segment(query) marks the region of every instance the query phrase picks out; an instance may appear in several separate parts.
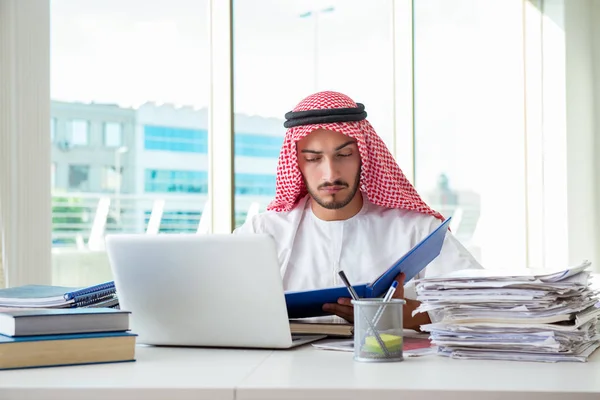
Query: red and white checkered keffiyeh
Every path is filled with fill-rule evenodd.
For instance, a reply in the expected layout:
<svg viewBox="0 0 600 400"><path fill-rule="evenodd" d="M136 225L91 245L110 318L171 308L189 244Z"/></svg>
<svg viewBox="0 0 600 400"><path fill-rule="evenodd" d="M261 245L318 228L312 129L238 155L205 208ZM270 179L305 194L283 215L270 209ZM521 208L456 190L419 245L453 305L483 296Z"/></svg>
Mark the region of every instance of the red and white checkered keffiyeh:
<svg viewBox="0 0 600 400"><path fill-rule="evenodd" d="M304 125L293 127L287 130L279 157L276 180L276 190L275 199L268 205L267 210L273 210L278 212L289 211L294 208L303 197L308 193L298 165L296 143L311 132L320 128L340 132L356 140L361 158L362 166L360 180L360 189L372 203L384 207L411 210L431 215L443 220L443 216L429 207L421 198L405 176L382 140L376 133L370 123L366 119L358 122L340 122ZM341 93L326 91L311 95L299 103L293 111L305 111L319 109L356 108L357 104L349 97Z"/></svg>

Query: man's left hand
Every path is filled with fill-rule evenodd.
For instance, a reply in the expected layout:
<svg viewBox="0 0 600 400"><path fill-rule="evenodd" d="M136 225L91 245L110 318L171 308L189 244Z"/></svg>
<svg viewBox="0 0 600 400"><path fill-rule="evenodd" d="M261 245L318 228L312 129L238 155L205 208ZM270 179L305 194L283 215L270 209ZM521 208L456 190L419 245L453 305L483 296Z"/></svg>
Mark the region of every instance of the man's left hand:
<svg viewBox="0 0 600 400"><path fill-rule="evenodd" d="M407 302L406 303L403 308L403 324L406 329L420 330L421 325L423 325L431 323L428 313L422 313L416 314L413 318L412 312L419 306L420 302L415 300L407 299L404 299L404 288L405 274L401 273L394 279L399 283L392 297L396 299L403 299ZM323 305L323 311L331 313L343 318L349 322L353 323L354 312L352 303L350 298L339 298L337 303L328 303Z"/></svg>

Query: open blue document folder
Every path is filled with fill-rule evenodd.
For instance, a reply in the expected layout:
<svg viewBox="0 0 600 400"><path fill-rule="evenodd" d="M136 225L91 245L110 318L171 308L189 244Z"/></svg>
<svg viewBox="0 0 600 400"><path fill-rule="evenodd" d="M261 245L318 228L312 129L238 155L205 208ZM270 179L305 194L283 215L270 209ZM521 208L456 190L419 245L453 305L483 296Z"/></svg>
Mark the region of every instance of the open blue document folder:
<svg viewBox="0 0 600 400"><path fill-rule="evenodd" d="M399 273L404 272L406 276L405 284L414 277L439 255L441 250L451 217L447 218L443 223L405 254L380 276L371 283L352 285L360 298L373 298L383 296ZM326 303L336 303L339 297L351 297L346 286L329 288L304 291L285 292L285 296L289 318L301 318L327 315L322 310L322 305Z"/></svg>

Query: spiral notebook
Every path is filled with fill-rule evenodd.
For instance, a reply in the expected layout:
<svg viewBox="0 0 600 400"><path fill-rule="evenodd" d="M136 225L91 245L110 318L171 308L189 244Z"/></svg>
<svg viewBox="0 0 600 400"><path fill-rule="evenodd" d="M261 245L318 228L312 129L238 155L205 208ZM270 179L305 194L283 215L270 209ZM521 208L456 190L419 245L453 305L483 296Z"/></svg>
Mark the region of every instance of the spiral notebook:
<svg viewBox="0 0 600 400"><path fill-rule="evenodd" d="M0 289L0 306L5 307L67 307L84 302L88 303L93 300L105 298L115 293L116 289L113 281L85 287L70 287L43 285L27 285L3 289Z"/></svg>
<svg viewBox="0 0 600 400"><path fill-rule="evenodd" d="M110 281L104 283L82 288L67 292L64 295L65 300L74 300L74 301L87 299L93 295L97 296L101 295L104 296L110 294L106 292L115 293L115 286L114 281Z"/></svg>

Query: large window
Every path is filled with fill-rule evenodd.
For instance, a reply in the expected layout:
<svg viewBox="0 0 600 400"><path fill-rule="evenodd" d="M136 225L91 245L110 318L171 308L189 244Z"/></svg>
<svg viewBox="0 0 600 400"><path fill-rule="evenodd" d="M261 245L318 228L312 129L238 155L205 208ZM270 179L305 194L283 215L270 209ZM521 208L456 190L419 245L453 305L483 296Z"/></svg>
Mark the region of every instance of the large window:
<svg viewBox="0 0 600 400"><path fill-rule="evenodd" d="M56 283L85 284L71 280L76 276L97 281L111 278L107 260L103 255L103 234L107 232L147 232L150 220L159 222L157 229L162 232L196 231L204 210L208 192L207 117L209 78L208 0L165 0L148 2L139 0L52 0L51 5L51 85L53 131L58 142L52 154L57 186L68 183L53 193L54 229L53 236L53 260Z"/></svg>
<svg viewBox="0 0 600 400"><path fill-rule="evenodd" d="M228 231L231 217L239 227L251 213L263 211L274 195L278 155L285 132L283 117L304 97L321 90L341 91L365 104L369 119L427 202L453 220L452 231L487 267L524 266L532 248L559 247L561 254L571 250L565 243L567 218L571 235L581 218L566 206L566 166L572 163L565 150L566 87L575 98L571 82L578 69L551 54L566 55L564 26L542 14L532 23L522 12L545 1L515 0L431 0L407 1L381 0L333 0L324 2L262 0L222 1L194 0L153 1L131 0L52 0L50 43L51 116L42 123L50 123L52 167L32 169L52 180L53 259L55 283L77 285L111 279L103 245L104 232L183 232ZM14 46L18 62L46 66L45 51L36 58ZM24 95L8 99L21 107L33 101ZM545 2L548 9L566 7L567 2ZM576 55L578 41L571 38L568 50ZM41 151L32 145L32 165ZM563 213L557 230L552 216ZM31 35L44 42L40 32L30 29ZM551 148L546 145L554 133L558 135ZM550 231L561 232L551 240L546 239ZM37 82L44 83L44 75L36 71ZM234 172L229 169L230 155L234 156ZM230 115L234 123L233 133L228 131ZM536 43L524 32L540 36ZM538 133L537 142L530 137L533 129ZM33 118L40 113L18 113ZM583 177L577 185L584 186L588 179Z"/></svg>
<svg viewBox="0 0 600 400"><path fill-rule="evenodd" d="M415 173L416 187L430 205L447 216L453 216L453 232L486 267L519 267L525 265L525 156L523 54L522 1L468 0L421 0L414 3L414 47Z"/></svg>
<svg viewBox="0 0 600 400"><path fill-rule="evenodd" d="M305 97L317 91L328 90L340 91L365 104L370 122L391 148L393 141L393 59L392 0L351 0L317 3L300 0L280 1L266 0L234 1L234 29L235 163L235 201L236 225L243 223L249 207L262 211L273 197L275 180L261 177L275 175L279 152L285 131L283 124L284 115ZM260 183L261 190L248 190L248 184L253 174Z"/></svg>

